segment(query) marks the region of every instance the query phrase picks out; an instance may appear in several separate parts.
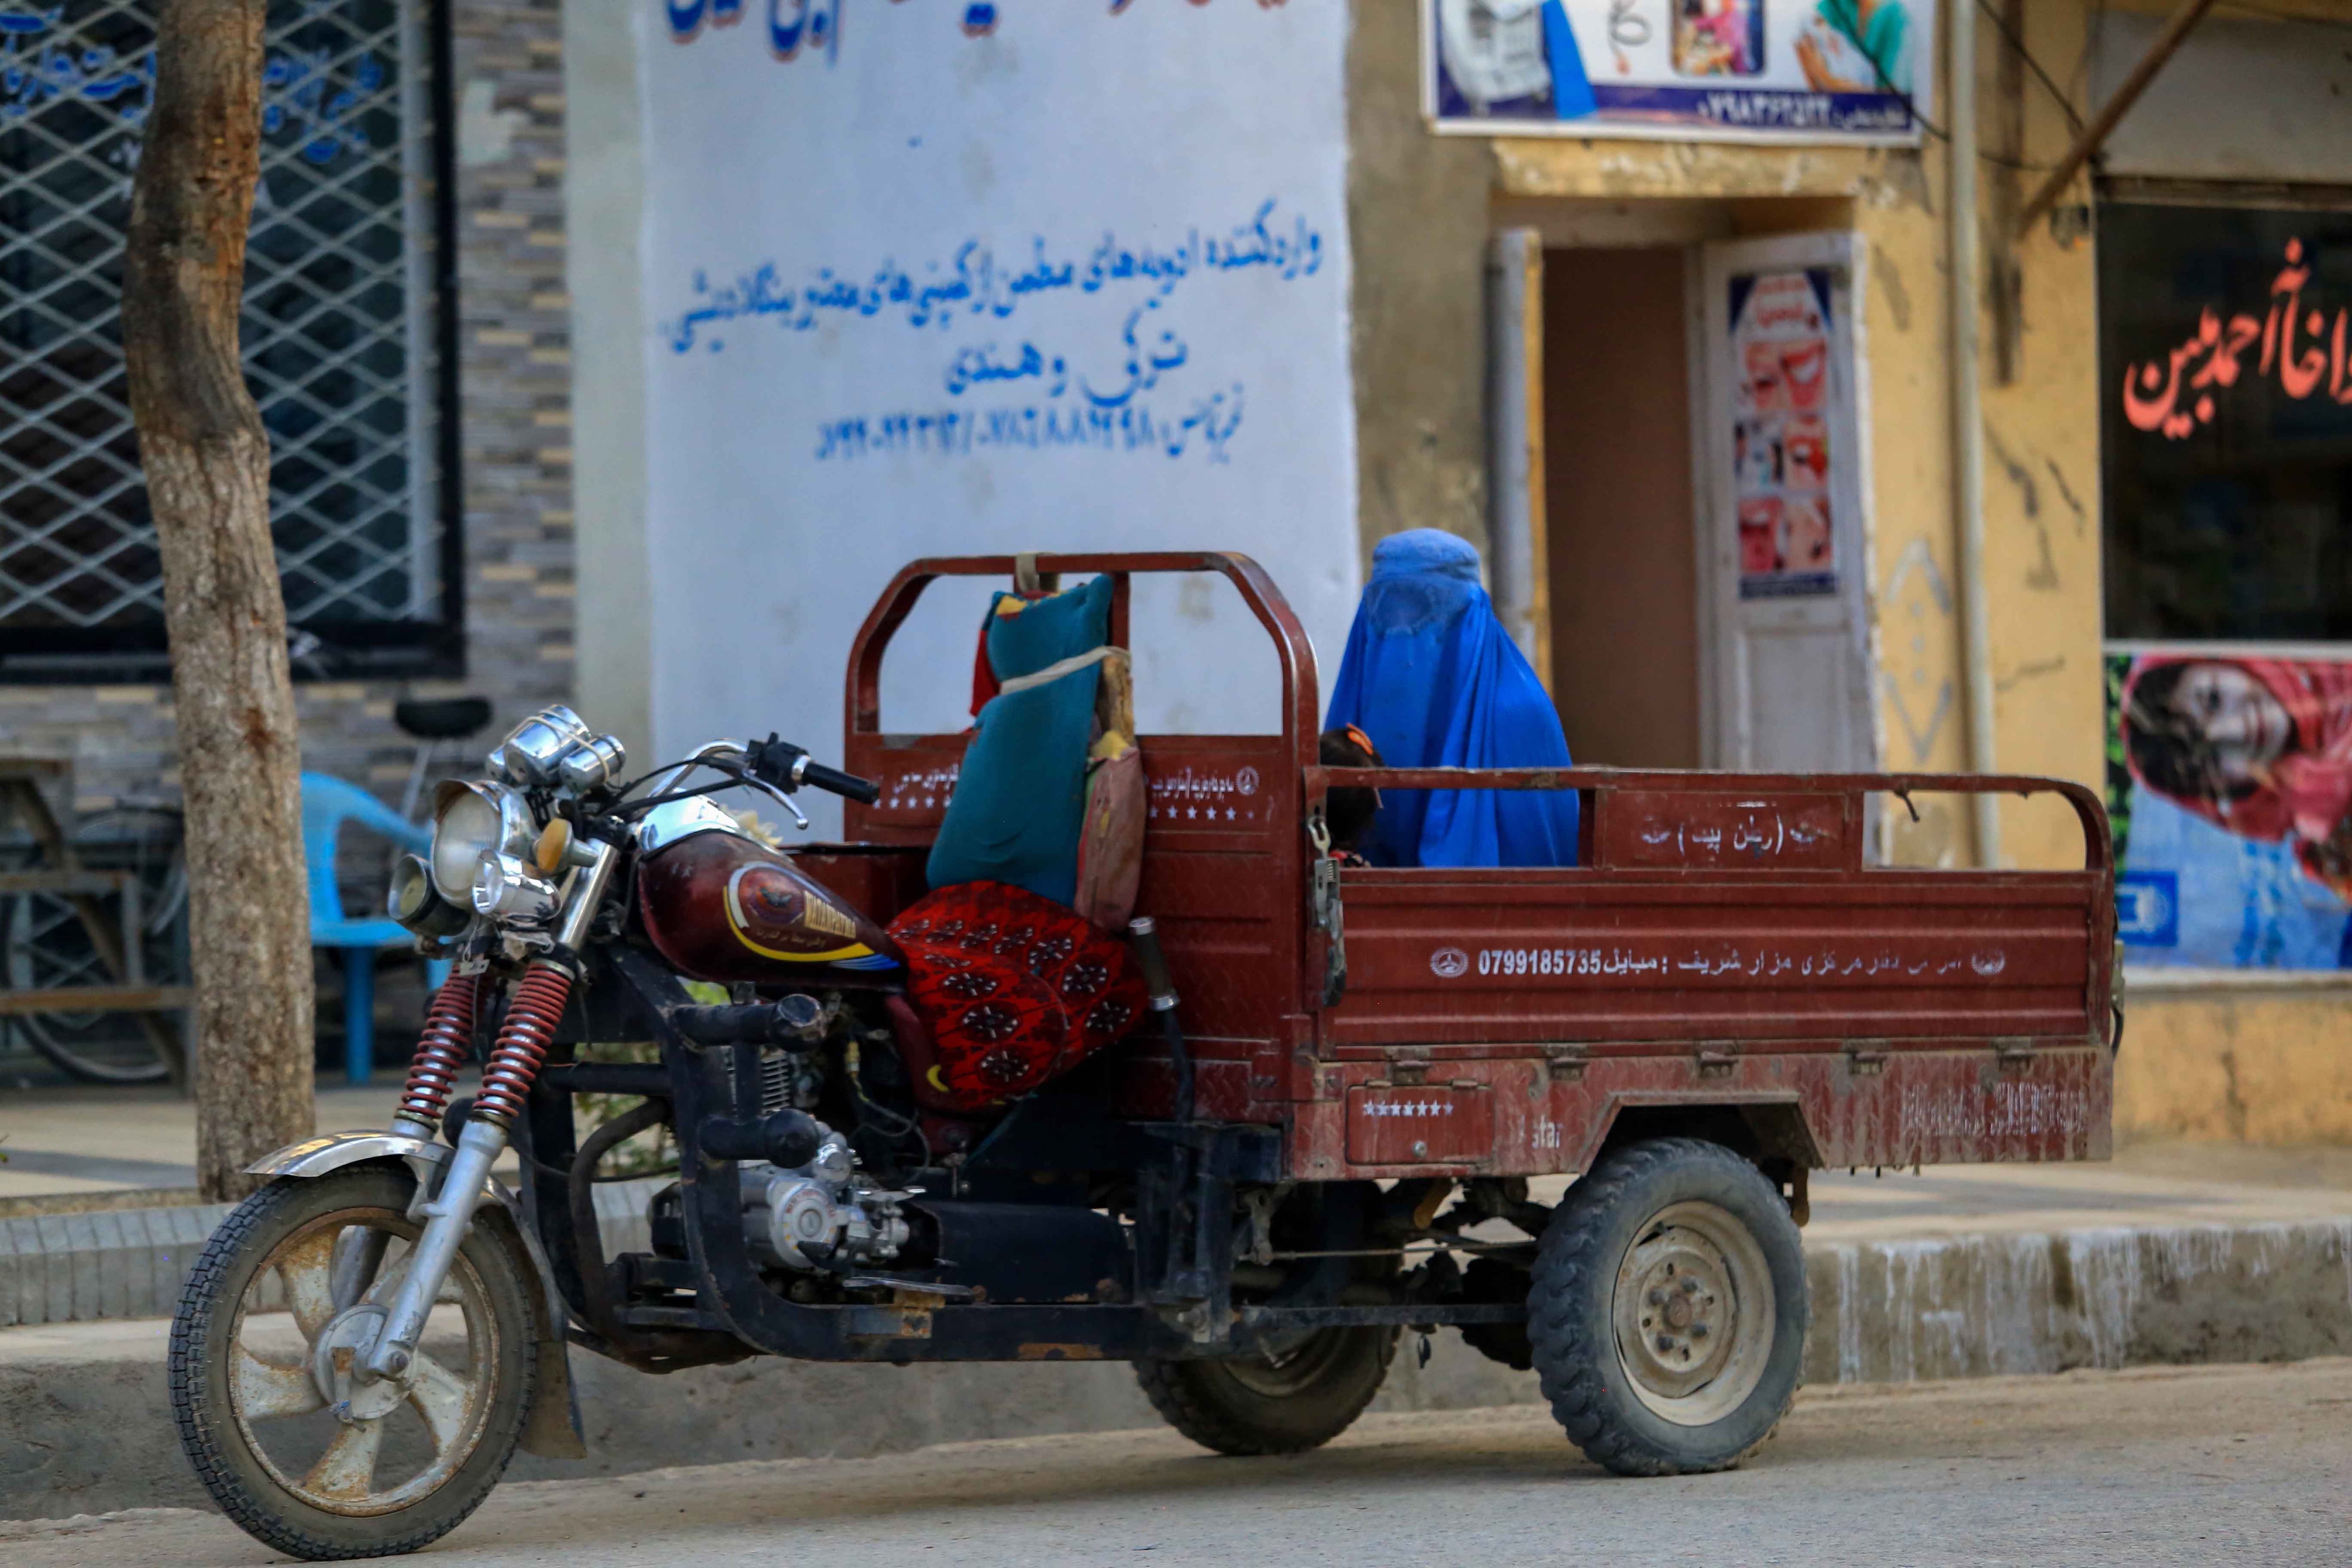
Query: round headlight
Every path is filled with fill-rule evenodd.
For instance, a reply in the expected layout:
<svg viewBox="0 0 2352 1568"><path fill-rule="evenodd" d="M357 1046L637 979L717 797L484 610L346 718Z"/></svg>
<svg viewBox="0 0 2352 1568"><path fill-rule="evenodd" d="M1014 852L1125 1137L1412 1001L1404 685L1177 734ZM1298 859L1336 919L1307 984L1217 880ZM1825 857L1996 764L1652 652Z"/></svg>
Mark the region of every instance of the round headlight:
<svg viewBox="0 0 2352 1568"><path fill-rule="evenodd" d="M497 855L484 858L478 865L470 892L471 904L480 914L526 924L541 924L552 917L562 904L558 889L552 884L531 875L525 863L513 856Z"/></svg>
<svg viewBox="0 0 2352 1568"><path fill-rule="evenodd" d="M441 897L460 908L469 907L477 872L484 861L501 854L526 853L535 836L529 810L518 795L499 785L450 781L438 787L430 864L433 885Z"/></svg>
<svg viewBox="0 0 2352 1568"><path fill-rule="evenodd" d="M470 921L465 910L440 898L432 885L429 867L420 857L406 854L396 862L387 899L387 912L393 919L415 934L432 939L462 933Z"/></svg>

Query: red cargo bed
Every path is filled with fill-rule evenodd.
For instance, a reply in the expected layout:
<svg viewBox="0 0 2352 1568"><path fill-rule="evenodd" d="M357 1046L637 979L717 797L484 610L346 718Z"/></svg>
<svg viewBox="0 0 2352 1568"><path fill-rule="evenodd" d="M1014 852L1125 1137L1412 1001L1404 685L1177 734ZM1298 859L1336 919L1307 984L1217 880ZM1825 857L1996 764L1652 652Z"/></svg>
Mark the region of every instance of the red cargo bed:
<svg viewBox="0 0 2352 1568"><path fill-rule="evenodd" d="M1302 1179L1577 1173L1612 1139L1708 1117L1781 1167L2105 1157L2109 1150L2114 1018L2114 864L2103 807L2082 785L2043 778L1560 771L1323 770L1317 756L1318 700L1312 651L1295 615L1259 567L1237 554L1040 555L1040 573L1114 575L1113 642L1128 640L1128 579L1135 573L1218 572L1233 581L1277 647L1284 683L1282 735L1141 737L1151 788L1140 910L1157 918L1179 986L1205 1116L1286 1126L1290 1173ZM1332 786L1471 786L1581 791L1584 863L1575 869L1344 869L1338 878L1338 921L1315 906L1308 824ZM926 584L942 575L1012 577L1011 556L918 561L894 580L862 628L849 660L845 766L882 784L878 805L847 813L854 849L811 863L823 876L847 878L879 917L920 886L919 865L953 790L963 736L884 734L877 705L882 653ZM2060 871L1935 870L1873 865L1874 810L1902 810L1915 792L2059 794L2084 829L2083 868ZM1165 1056L1139 1045L1126 1072L1128 1109L1153 1114L1171 1094ZM1332 984L1335 922L1346 978Z"/></svg>

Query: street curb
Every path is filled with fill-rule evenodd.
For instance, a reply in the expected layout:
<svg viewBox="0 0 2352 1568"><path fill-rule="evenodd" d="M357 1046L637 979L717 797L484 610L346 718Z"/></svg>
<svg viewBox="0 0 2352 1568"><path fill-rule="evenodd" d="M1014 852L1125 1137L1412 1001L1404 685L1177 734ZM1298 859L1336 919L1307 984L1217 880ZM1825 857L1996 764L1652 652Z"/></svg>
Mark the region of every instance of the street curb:
<svg viewBox="0 0 2352 1568"><path fill-rule="evenodd" d="M2094 1230L1826 1245L1808 1256L1812 1319L1805 1367L1811 1383L1885 1383L2128 1366L2287 1360L2352 1352L2352 1218L2294 1224ZM1118 1363L846 1365L759 1360L653 1379L580 1352L572 1357L592 1458L581 1462L518 1458L514 1479L583 1477L751 1458L856 1457L976 1439L1129 1429L1155 1422L1128 1368ZM0 1518L61 1517L134 1507L209 1505L181 1455L172 1428L163 1363L168 1324L152 1321L72 1324L0 1334ZM1535 1402L1535 1379L1486 1361L1452 1334L1438 1335L1424 1366L1410 1335L1374 1410L1456 1409Z"/></svg>
<svg viewBox="0 0 2352 1568"><path fill-rule="evenodd" d="M1812 1318L1806 1359L1807 1383L1890 1383L2155 1365L2283 1361L2352 1353L2352 1216L2296 1222L2151 1227L2100 1227L2046 1234L1993 1234L1945 1238L1834 1244L1808 1251Z"/></svg>
<svg viewBox="0 0 2352 1568"><path fill-rule="evenodd" d="M234 1205L215 1204L0 1217L0 1329L168 1317L175 1310L182 1287L205 1241ZM601 1184L594 1192L601 1229L608 1253L646 1249L650 1245L645 1213L648 1199L665 1182L654 1179Z"/></svg>

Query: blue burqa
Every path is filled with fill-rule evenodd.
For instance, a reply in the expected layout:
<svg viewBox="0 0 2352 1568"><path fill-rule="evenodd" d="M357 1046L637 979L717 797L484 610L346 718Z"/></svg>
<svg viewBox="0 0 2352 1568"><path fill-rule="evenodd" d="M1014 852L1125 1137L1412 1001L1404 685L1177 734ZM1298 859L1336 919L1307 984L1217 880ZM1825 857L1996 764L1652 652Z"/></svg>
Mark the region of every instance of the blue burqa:
<svg viewBox="0 0 2352 1568"><path fill-rule="evenodd" d="M1426 528L1397 534L1380 542L1333 691L1326 726L1357 725L1370 736L1388 766L1538 767L1571 765L1570 755L1558 714L1538 677L1497 618L1482 584L1476 550L1454 535ZM1372 864L1400 867L1573 866L1576 862L1580 807L1575 791L1389 791L1360 850Z"/></svg>

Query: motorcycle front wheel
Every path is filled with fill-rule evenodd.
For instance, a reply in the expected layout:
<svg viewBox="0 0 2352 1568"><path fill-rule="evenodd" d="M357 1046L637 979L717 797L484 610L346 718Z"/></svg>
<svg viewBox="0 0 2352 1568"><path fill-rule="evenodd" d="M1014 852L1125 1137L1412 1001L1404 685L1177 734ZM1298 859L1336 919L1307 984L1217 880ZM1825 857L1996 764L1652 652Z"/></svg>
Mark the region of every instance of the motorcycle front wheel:
<svg viewBox="0 0 2352 1568"><path fill-rule="evenodd" d="M413 1182L400 1167L371 1163L310 1180L282 1178L249 1196L213 1235L189 1279L173 1327L170 1386L182 1444L205 1487L230 1519L266 1545L312 1562L394 1554L421 1549L465 1521L505 1471L529 1412L537 1362L537 1324L512 1253L478 1224L453 1264L413 1364L398 1383L354 1380L354 1346L368 1342L398 1287L419 1227L405 1217Z"/></svg>

